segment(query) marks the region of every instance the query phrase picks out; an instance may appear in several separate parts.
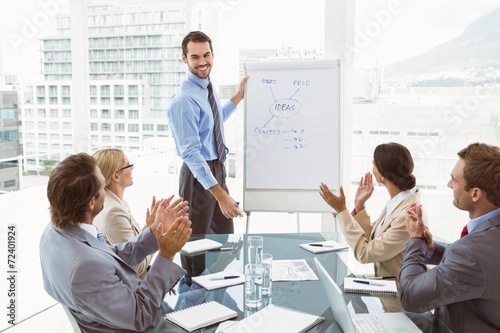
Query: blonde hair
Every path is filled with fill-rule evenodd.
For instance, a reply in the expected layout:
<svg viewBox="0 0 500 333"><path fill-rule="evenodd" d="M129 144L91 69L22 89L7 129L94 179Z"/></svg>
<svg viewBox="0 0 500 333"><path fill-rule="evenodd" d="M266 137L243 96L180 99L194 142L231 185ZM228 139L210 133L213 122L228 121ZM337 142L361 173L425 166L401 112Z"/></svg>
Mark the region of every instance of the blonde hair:
<svg viewBox="0 0 500 333"><path fill-rule="evenodd" d="M127 159L124 153L121 149L115 148L106 148L95 152L93 156L101 172L105 179L105 187L107 188L111 182L113 174L122 168L127 161Z"/></svg>

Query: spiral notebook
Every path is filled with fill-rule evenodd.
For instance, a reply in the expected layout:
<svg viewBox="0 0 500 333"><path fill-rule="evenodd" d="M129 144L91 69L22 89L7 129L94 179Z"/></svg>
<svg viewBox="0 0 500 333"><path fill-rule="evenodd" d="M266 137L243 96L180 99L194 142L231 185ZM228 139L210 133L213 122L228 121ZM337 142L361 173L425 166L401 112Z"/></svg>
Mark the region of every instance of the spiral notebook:
<svg viewBox="0 0 500 333"><path fill-rule="evenodd" d="M348 277L344 277L344 292L359 293L380 294L397 295L397 289L395 280L373 280L356 278Z"/></svg>
<svg viewBox="0 0 500 333"><path fill-rule="evenodd" d="M169 313L164 316L165 319L174 323L187 331L191 332L200 328L215 324L237 316L237 312L215 301L211 301Z"/></svg>

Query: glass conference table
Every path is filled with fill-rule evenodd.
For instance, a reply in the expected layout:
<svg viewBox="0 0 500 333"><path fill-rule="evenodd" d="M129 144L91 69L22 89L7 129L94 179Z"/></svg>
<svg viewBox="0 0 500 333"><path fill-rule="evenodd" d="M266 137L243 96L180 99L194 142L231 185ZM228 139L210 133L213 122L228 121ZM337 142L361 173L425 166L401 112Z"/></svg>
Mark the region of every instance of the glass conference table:
<svg viewBox="0 0 500 333"><path fill-rule="evenodd" d="M232 251L209 251L194 255L178 255L175 260L187 270L187 274L175 288L177 293L165 296L166 312L185 308L211 300L217 301L238 312L238 321L252 314L256 311L244 308L243 284L220 289L208 291L190 281L191 276L206 274L206 268L211 272L219 272L225 270L235 270L241 273L247 260L246 245L249 234L240 235L236 234L229 235L217 235L193 236L190 240L208 237L227 246L233 246L239 250ZM258 234L264 237L264 252L273 254L273 260L280 260L305 259L313 271L318 274L313 260L315 256L319 259L342 290L344 276L353 275L347 264L350 249L317 254L302 249L299 245L304 243L327 240L334 240L341 243L345 243L341 233L285 233L283 234ZM272 283L272 293L270 297L263 297L263 305L274 304L321 316L326 319L307 332L342 332L334 318L327 298L324 293L323 286L319 280L313 281L280 281ZM397 297L383 295L379 297L366 294L344 293L345 299L351 313L377 313L391 311L392 306L397 312L400 306ZM424 313L406 313L423 332L452 332L430 312ZM195 331L197 332L215 332L218 324ZM168 327L168 332L186 332L173 324Z"/></svg>

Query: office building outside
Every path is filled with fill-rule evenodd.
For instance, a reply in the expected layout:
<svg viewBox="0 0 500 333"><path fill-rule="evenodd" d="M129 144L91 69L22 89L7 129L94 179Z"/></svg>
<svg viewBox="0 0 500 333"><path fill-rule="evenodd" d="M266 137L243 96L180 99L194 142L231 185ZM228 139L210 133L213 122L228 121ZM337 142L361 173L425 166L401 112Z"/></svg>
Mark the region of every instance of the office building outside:
<svg viewBox="0 0 500 333"><path fill-rule="evenodd" d="M14 85L0 85L0 193L20 190L20 184L21 170L18 157L22 154L20 133L19 128L19 121L18 96Z"/></svg>
<svg viewBox="0 0 500 333"><path fill-rule="evenodd" d="M100 4L96 0L89 5L87 14L89 59L88 114L91 148L95 150L104 147L119 147L131 151L143 149L145 139L170 136L165 112L173 94L185 77L185 66L181 59L181 42L186 32L186 11L184 5L170 4L147 6L129 5L117 6ZM43 81L24 83L21 92L24 97L22 102L23 130L26 134L25 146L26 168L35 170L48 161L58 161L74 151L72 133L72 95L80 93L72 89L72 72L70 26L69 14L57 17L57 35L41 39L41 54Z"/></svg>

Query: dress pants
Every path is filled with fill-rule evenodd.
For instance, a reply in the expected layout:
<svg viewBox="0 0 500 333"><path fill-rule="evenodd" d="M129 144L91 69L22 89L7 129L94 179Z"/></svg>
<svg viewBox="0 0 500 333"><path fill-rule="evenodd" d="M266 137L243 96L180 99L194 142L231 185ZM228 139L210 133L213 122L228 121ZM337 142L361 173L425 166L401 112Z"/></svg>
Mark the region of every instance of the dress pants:
<svg viewBox="0 0 500 333"><path fill-rule="evenodd" d="M225 217L222 213L215 197L199 183L185 163L184 162L180 170L179 183L179 195L185 200L189 201L189 217L192 222L192 235L209 234L230 234L234 233L234 227L233 220ZM229 193L226 183L226 173L224 165L217 160L207 161L211 171L218 183L226 193Z"/></svg>

